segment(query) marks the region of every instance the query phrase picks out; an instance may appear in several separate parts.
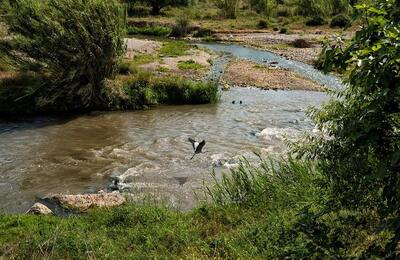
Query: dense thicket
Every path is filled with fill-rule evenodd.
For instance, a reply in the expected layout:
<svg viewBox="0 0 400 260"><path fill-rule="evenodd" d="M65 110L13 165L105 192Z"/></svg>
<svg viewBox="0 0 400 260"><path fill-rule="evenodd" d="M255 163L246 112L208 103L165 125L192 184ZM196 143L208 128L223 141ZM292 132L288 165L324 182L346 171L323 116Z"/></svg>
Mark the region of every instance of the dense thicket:
<svg viewBox="0 0 400 260"><path fill-rule="evenodd" d="M117 1L89 0L48 0L44 1L26 0L16 0L3 5L7 14L5 18L9 31L12 36L2 41L2 54L8 56L19 65L19 69L37 70L47 80L35 88L29 87L24 96L19 98L18 102L24 102L28 99L40 97L35 101L38 106L44 107L51 106L58 110L84 109L102 107L106 104L103 81L113 76L118 66L119 58L125 51L125 44L123 39L125 31L125 26L122 9ZM13 94L16 90L7 85L1 88L3 99L9 93Z"/></svg>
<svg viewBox="0 0 400 260"><path fill-rule="evenodd" d="M400 201L400 58L400 21L399 17L400 1L392 0L381 0L375 2L373 6L363 5L359 7L366 20L365 24L347 47L343 42L325 48L318 64L323 68L344 71L347 87L337 92L337 97L330 102L321 109L311 111L311 116L316 122L321 134L316 136L311 136L306 146L301 147L295 151L304 158L318 160L327 179L326 185L332 189L332 196L326 210L331 211L342 209L363 212L370 210L376 211L382 221L379 234L391 230L395 234L391 242L384 250L391 254L400 240L400 219L399 215Z"/></svg>

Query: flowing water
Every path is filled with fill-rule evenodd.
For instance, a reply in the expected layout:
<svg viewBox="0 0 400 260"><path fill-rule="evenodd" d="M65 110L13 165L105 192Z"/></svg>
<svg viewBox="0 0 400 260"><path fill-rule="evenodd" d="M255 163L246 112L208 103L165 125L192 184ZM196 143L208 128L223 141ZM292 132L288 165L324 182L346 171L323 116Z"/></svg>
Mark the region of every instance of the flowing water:
<svg viewBox="0 0 400 260"><path fill-rule="evenodd" d="M268 155L277 153L285 149L282 140L284 136L293 137L304 131L309 131L314 127L306 117L304 111L310 105L318 105L327 99L326 93L302 91L268 91L251 88L233 88L229 91L222 92L221 103L211 105L161 106L145 111L95 113L71 118L39 117L10 122L0 120L0 207L9 212L24 212L38 198L57 193L80 193L93 192L110 187L111 179L119 190L128 191L140 198L147 194L154 198L159 198L180 209L190 209L196 202L195 190L202 190L204 181L210 181L213 168L218 174L236 165L241 155L256 161L253 151ZM206 140L205 153L197 155L191 161L192 149L187 137Z"/></svg>

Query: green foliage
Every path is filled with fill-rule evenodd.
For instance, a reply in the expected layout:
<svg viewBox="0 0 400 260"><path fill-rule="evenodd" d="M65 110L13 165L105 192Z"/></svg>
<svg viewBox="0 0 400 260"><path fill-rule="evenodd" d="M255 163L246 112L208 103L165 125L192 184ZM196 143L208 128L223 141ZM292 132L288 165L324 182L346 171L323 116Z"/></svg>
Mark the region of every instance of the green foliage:
<svg viewBox="0 0 400 260"><path fill-rule="evenodd" d="M223 17L226 18L236 18L236 14L239 1L237 0L213 0L213 2L217 8L219 8Z"/></svg>
<svg viewBox="0 0 400 260"><path fill-rule="evenodd" d="M356 35L348 46L336 46L330 49L326 47L324 52L326 56L320 64L326 68L342 70L346 71L345 80L348 86L337 93L337 98L330 102L321 109L312 109L311 114L322 134L315 136L310 136L307 145L296 151L307 158L318 158L326 175L333 192L332 204L338 207L343 207L350 210L377 209L382 219L392 216L395 224L386 224L393 227L397 237L391 242L398 244L400 231L398 227L400 202L400 132L400 80L400 49L397 45L400 39L400 21L396 13L400 7L399 2L394 0L386 1L375 1L374 6L358 6L369 20Z"/></svg>
<svg viewBox="0 0 400 260"><path fill-rule="evenodd" d="M127 30L129 35L138 35L157 36L167 36L171 34L172 30L172 29L168 27L158 26L149 26L143 27L129 26Z"/></svg>
<svg viewBox="0 0 400 260"><path fill-rule="evenodd" d="M307 20L305 24L308 26L320 26L326 24L325 18L320 15L315 15L313 16L309 19Z"/></svg>
<svg viewBox="0 0 400 260"><path fill-rule="evenodd" d="M339 15L334 16L331 21L330 26L333 27L338 27L343 28L347 27L351 25L351 19L347 15L341 14L337 14Z"/></svg>
<svg viewBox="0 0 400 260"><path fill-rule="evenodd" d="M161 78L156 80L151 87L152 91L154 91L158 104L200 104L215 103L219 100L218 87L216 83L210 81L204 82L196 82L177 77L169 77L165 78Z"/></svg>
<svg viewBox="0 0 400 260"><path fill-rule="evenodd" d="M190 48L190 46L183 41L169 41L164 43L160 50L160 55L163 55L173 57L185 55L186 53Z"/></svg>
<svg viewBox="0 0 400 260"><path fill-rule="evenodd" d="M0 80L0 114L8 114L31 113L35 113L37 109L36 102L32 96L43 86L43 82L45 82L48 80L42 76L35 73L21 73L12 78L4 79Z"/></svg>
<svg viewBox="0 0 400 260"><path fill-rule="evenodd" d="M289 29L285 27L282 27L279 31L280 34L288 34L289 33Z"/></svg>
<svg viewBox="0 0 400 260"><path fill-rule="evenodd" d="M277 7L277 4L275 0L250 0L250 6L259 13L263 14L267 16L271 16L272 15L272 11Z"/></svg>
<svg viewBox="0 0 400 260"><path fill-rule="evenodd" d="M300 208L307 200L312 200L322 195L322 189L316 185L322 177L323 177L314 163L297 161L290 158L286 161L261 160L260 166L252 166L247 160L242 160L238 168L231 170L230 175L223 175L220 182L216 178L214 187L208 189L210 195L213 201L219 205L235 204L244 205L247 207L267 207L271 203L282 206L286 203L289 204L299 203ZM286 196L290 192L290 197ZM298 202L303 200L303 204Z"/></svg>
<svg viewBox="0 0 400 260"><path fill-rule="evenodd" d="M172 29L171 35L177 37L183 37L190 33L190 20L187 18L182 16L177 19Z"/></svg>
<svg viewBox="0 0 400 260"><path fill-rule="evenodd" d="M148 7L140 3L128 3L127 6L127 10L128 16L133 17L131 16L138 17L145 17L150 15L151 13L151 7Z"/></svg>
<svg viewBox="0 0 400 260"><path fill-rule="evenodd" d="M193 60L188 60L186 61L182 61L178 62L178 68L182 70L198 70L203 68L204 66L198 63Z"/></svg>
<svg viewBox="0 0 400 260"><path fill-rule="evenodd" d="M161 9L168 6L186 6L190 3L189 2L188 0L126 0L129 4L134 5L138 3L145 4L149 5L151 8L151 14L155 15L159 15L161 13Z"/></svg>
<svg viewBox="0 0 400 260"><path fill-rule="evenodd" d="M335 15L341 13L350 13L351 7L348 0L298 0L297 5L299 14L306 16L313 16L317 14L325 16Z"/></svg>
<svg viewBox="0 0 400 260"><path fill-rule="evenodd" d="M125 34L125 26L122 9L116 1L88 0L52 0L46 1L19 0L10 2L5 18L10 32L15 36L2 42L2 46L9 46L0 49L7 50L6 54L19 63L21 67L30 64L40 68L42 73L47 75L48 83L35 93L38 105L43 108L47 106L55 109L59 106L66 110L97 108L102 107L105 102L102 93L103 81L107 78L113 77L118 67L119 57L125 52L125 44L123 38Z"/></svg>
<svg viewBox="0 0 400 260"><path fill-rule="evenodd" d="M260 29L266 29L270 26L268 26L268 22L265 20L260 20L257 24L257 28Z"/></svg>

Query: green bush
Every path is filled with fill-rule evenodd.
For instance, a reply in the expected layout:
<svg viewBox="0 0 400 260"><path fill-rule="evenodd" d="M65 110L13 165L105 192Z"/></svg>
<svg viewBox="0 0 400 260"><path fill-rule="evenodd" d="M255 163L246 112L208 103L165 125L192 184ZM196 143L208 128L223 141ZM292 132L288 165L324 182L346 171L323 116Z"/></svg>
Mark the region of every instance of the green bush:
<svg viewBox="0 0 400 260"><path fill-rule="evenodd" d="M326 24L326 23L325 19L321 16L320 15L316 15L307 20L305 24L308 26L320 26Z"/></svg>
<svg viewBox="0 0 400 260"><path fill-rule="evenodd" d="M158 26L149 26L143 27L129 26L127 30L129 35L139 35L158 36L167 36L171 34L172 30L172 29L168 27Z"/></svg>
<svg viewBox="0 0 400 260"><path fill-rule="evenodd" d="M203 68L204 66L198 63L193 60L188 60L186 61L182 61L178 62L178 68L182 70L198 70Z"/></svg>
<svg viewBox="0 0 400 260"><path fill-rule="evenodd" d="M158 79L153 83L152 88L159 104L201 104L214 103L219 100L218 91L218 85L215 83L210 81L204 82L196 82L180 78L172 77L162 78Z"/></svg>
<svg viewBox="0 0 400 260"><path fill-rule="evenodd" d="M224 18L232 18L230 19L236 18L236 14L239 1L237 0L212 0L216 7L220 9L221 13Z"/></svg>
<svg viewBox="0 0 400 260"><path fill-rule="evenodd" d="M257 24L257 28L260 29L267 29L269 26L267 21L265 20L260 20Z"/></svg>
<svg viewBox="0 0 400 260"><path fill-rule="evenodd" d="M171 36L178 37L183 37L190 33L191 30L190 25L190 21L188 18L184 17L179 17L176 21L172 29Z"/></svg>
<svg viewBox="0 0 400 260"><path fill-rule="evenodd" d="M15 37L8 40L12 42L7 54L20 63L21 67L27 64L34 64L39 67L42 73L48 75L46 85L33 93L40 102L36 104L46 111L46 106L56 111L58 106L63 110L96 109L101 108L107 103L102 95L103 91L103 81L107 78L112 78L117 70L120 56L125 52L125 45L124 41L125 27L123 8L116 1L90 0L50 0L46 1L24 0L10 2L5 19L10 31Z"/></svg>
<svg viewBox="0 0 400 260"><path fill-rule="evenodd" d="M387 227L398 235L400 231L395 223L399 223L400 193L400 140L399 136L400 122L400 94L398 58L400 54L400 49L396 45L400 35L398 29L400 22L394 11L398 8L394 0L387 1L379 0L371 6L360 6L360 10L369 21L355 36L348 45L341 44L324 50L325 57L323 66L345 72L346 87L337 92L337 97L320 109L312 109L310 113L322 134L309 138L304 147L296 151L306 158L318 158L321 162L321 166L329 181L327 185L333 188L332 202L335 206L351 210L376 209L382 220L387 221ZM398 244L398 238L393 240L393 244Z"/></svg>
<svg viewBox="0 0 400 260"><path fill-rule="evenodd" d="M186 43L183 41L168 41L170 42L165 42L162 46L160 50L160 55L163 55L173 57L185 55L186 53L190 48L190 46Z"/></svg>
<svg viewBox="0 0 400 260"><path fill-rule="evenodd" d="M331 21L330 26L332 27L336 27L343 28L347 27L351 25L351 19L347 15L341 14L337 14L339 15L334 16Z"/></svg>
<svg viewBox="0 0 400 260"><path fill-rule="evenodd" d="M284 27L282 27L279 31L280 34L288 34L289 32L288 28Z"/></svg>
<svg viewBox="0 0 400 260"><path fill-rule="evenodd" d="M151 8L148 7L143 5L132 3L130 4L128 4L127 10L128 16L133 17L145 17L150 15L151 13Z"/></svg>

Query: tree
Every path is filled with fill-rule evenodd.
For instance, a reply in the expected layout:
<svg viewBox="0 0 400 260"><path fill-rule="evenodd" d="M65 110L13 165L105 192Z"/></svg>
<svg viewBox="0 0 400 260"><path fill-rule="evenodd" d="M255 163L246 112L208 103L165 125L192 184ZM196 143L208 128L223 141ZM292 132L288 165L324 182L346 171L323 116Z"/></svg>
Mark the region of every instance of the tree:
<svg viewBox="0 0 400 260"><path fill-rule="evenodd" d="M30 0L15 0L8 3L6 21L9 31L14 36L7 43L3 42L3 47L6 43L8 48L0 48L2 50L8 49L8 54L21 64L28 63L40 68L39 71L48 76L51 80L30 94L40 96L40 101L43 106L50 105L59 106L60 110L81 109L102 107L105 101L103 95L103 81L113 76L116 71L120 56L125 52L125 43L123 38L125 34L125 24L122 10L119 3L113 0L46 0L42 1Z"/></svg>
<svg viewBox="0 0 400 260"><path fill-rule="evenodd" d="M308 158L318 158L333 190L333 203L340 207L355 209L375 209L383 216L396 216L397 225L400 224L399 211L400 205L400 49L398 45L400 40L400 0L378 0L372 6L362 5L358 6L359 10L364 13L367 22L355 36L346 48L343 44L325 48L322 58L324 67L345 71L347 87L337 93L337 97L319 110L315 109L310 113L322 134L318 136L310 136L307 146L296 150L300 155L304 155ZM395 232L400 235L400 228Z"/></svg>

